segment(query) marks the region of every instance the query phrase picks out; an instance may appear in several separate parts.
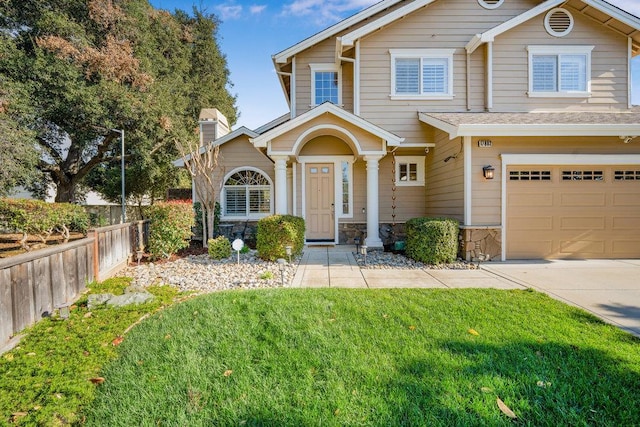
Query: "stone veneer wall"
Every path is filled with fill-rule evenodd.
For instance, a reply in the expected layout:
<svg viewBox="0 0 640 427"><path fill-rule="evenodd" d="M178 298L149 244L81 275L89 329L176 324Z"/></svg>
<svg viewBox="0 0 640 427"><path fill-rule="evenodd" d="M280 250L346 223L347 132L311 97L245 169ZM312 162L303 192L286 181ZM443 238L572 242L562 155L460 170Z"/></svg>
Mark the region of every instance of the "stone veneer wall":
<svg viewBox="0 0 640 427"><path fill-rule="evenodd" d="M361 245L366 237L366 223L339 223L339 244L344 244L351 245L355 244L355 238L360 238ZM393 225L390 223L381 223L379 229L379 236L384 245L390 245L397 241L404 241L406 238L404 223L397 223Z"/></svg>
<svg viewBox="0 0 640 427"><path fill-rule="evenodd" d="M461 258L467 261L489 261L495 259L499 261L501 258L501 227L461 227L460 234L460 254Z"/></svg>

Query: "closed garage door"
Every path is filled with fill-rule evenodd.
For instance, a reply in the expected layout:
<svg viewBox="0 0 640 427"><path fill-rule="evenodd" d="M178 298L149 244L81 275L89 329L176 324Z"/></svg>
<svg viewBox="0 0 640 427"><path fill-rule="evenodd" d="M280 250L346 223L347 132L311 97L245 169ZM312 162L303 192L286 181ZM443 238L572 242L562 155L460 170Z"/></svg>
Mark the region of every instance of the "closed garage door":
<svg viewBox="0 0 640 427"><path fill-rule="evenodd" d="M640 166L550 166L512 165L507 168L506 253L508 259L565 258L640 258Z"/></svg>

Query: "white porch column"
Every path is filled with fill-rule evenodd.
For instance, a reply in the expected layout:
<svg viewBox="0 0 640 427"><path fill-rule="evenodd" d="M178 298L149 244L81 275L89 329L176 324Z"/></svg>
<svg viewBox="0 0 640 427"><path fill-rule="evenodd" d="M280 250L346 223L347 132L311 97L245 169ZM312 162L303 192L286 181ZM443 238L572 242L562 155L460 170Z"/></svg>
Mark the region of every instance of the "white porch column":
<svg viewBox="0 0 640 427"><path fill-rule="evenodd" d="M383 247L383 243L379 237L379 171L379 161L383 156L365 156L364 159L367 163L366 169L367 171L367 232L366 245L370 248L378 248Z"/></svg>
<svg viewBox="0 0 640 427"><path fill-rule="evenodd" d="M288 198L287 191L287 170L286 166L288 158L287 156L271 156L275 163L275 214L287 214L287 202Z"/></svg>

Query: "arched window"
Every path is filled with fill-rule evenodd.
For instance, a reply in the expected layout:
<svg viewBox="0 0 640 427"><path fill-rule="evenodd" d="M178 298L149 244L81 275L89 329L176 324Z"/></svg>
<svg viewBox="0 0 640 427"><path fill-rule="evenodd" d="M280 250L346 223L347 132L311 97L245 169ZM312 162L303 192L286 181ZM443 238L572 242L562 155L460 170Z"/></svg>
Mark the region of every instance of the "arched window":
<svg viewBox="0 0 640 427"><path fill-rule="evenodd" d="M223 214L224 217L252 218L258 218L269 215L272 210L272 193L270 181L267 176L257 170L249 169L243 169L231 174L225 181L223 189L223 199L224 203Z"/></svg>

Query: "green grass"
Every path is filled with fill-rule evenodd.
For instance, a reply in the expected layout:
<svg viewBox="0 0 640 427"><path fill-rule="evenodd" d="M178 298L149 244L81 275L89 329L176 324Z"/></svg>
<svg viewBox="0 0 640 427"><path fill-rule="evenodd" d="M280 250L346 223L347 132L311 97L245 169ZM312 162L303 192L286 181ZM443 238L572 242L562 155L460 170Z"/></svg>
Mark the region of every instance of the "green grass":
<svg viewBox="0 0 640 427"><path fill-rule="evenodd" d="M122 335L125 330L146 314L154 312L163 305L172 303L177 294L174 288L164 286L148 288L156 297L152 303L118 309L108 308L96 308L89 311L86 306L86 295L77 301L68 320L53 318L44 319L26 331L18 347L0 356L0 425L41 425L52 426L82 423L81 409L94 398L96 386L89 380L98 376L103 365L117 356L117 346L113 345L113 340ZM89 285L90 293L122 293L131 280L124 278L117 278Z"/></svg>
<svg viewBox="0 0 640 427"><path fill-rule="evenodd" d="M530 291L464 290L397 290L283 289L245 292L226 292L199 297L163 311L134 328L119 348L121 357L104 368L105 383L99 386L96 399L86 410L87 424L105 426L201 426L254 425L290 426L499 425L638 425L640 418L640 341L584 312ZM497 407L498 397L518 415L516 422L509 419Z"/></svg>

